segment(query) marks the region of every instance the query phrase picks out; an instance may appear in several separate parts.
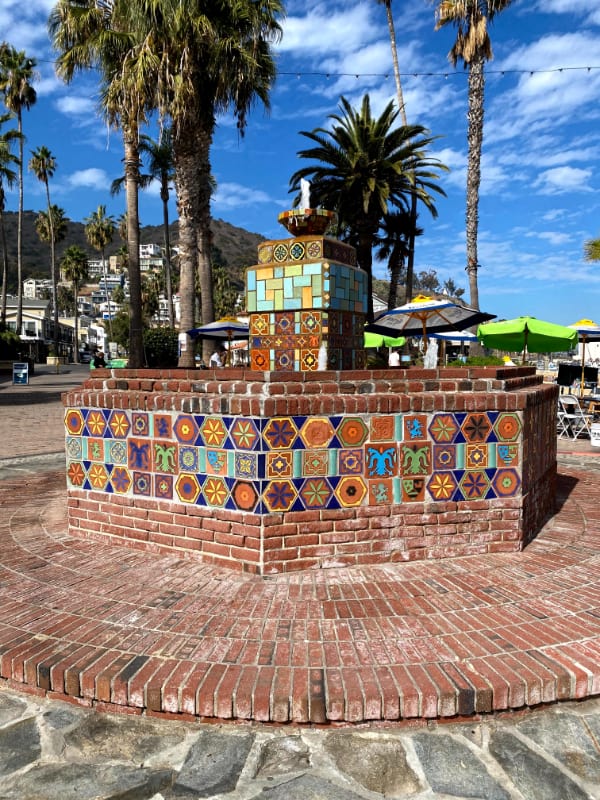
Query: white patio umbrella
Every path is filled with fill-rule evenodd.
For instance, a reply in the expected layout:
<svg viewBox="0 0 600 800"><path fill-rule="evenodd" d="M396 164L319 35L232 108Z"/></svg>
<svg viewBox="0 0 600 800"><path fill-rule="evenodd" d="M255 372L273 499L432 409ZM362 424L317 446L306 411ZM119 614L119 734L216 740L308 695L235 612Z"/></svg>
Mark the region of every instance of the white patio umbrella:
<svg viewBox="0 0 600 800"><path fill-rule="evenodd" d="M367 330L386 335L422 336L425 351L427 348L427 337L433 334L457 330L461 330L491 319L496 316L455 302L447 298L435 298L424 295L418 295L414 300L396 308L380 313L371 324L367 326Z"/></svg>
<svg viewBox="0 0 600 800"><path fill-rule="evenodd" d="M193 338L216 339L226 339L229 343L233 340L249 338L249 326L247 322L244 322L232 317L233 318L224 318L186 331Z"/></svg>

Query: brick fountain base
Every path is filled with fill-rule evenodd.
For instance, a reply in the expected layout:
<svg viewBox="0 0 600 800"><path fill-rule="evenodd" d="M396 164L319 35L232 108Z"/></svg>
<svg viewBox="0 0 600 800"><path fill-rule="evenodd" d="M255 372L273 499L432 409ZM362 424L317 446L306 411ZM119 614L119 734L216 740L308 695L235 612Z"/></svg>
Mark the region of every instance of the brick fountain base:
<svg viewBox="0 0 600 800"><path fill-rule="evenodd" d="M96 370L81 388L64 395L65 411L69 532L72 536L120 543L154 552L167 552L261 575L298 570L407 561L520 550L533 538L554 507L556 472L555 385L543 384L533 368L480 367L287 373L241 370Z"/></svg>

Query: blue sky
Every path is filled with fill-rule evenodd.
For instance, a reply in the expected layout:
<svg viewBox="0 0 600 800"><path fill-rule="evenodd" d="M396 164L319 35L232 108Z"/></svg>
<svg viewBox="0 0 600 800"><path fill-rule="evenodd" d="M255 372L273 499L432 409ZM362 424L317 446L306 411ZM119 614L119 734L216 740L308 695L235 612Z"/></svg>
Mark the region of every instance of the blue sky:
<svg viewBox="0 0 600 800"><path fill-rule="evenodd" d="M486 108L479 228L479 287L481 308L504 318L528 314L565 325L586 316L600 323L600 265L583 262L583 241L600 235L600 14L598 0L515 0L490 26L495 59L487 65ZM395 94L385 8L372 0L289 0L282 41L276 48L279 75L271 100L271 113L258 108L251 114L246 135L241 140L231 119L220 119L212 153L212 168L218 184L212 215L272 239L287 236L276 220L279 212L290 207L289 177L303 163L296 154L310 142L298 132L326 125L328 115L337 112L341 94L357 106L367 91L377 114ZM439 216L434 221L424 209L419 218L426 232L417 242L415 270L436 270L442 284L448 277L466 289L464 221L465 208L467 77L461 65L454 69L446 58L456 36L453 28L434 31L434 3L429 0L393 1L399 59L408 121L425 126L437 140L431 152L452 170L440 180L448 196L437 201ZM0 7L0 36L38 60L37 104L23 116L27 158L36 146L47 145L59 164L51 186L52 200L79 222L102 203L117 217L123 210L124 197L110 198L109 183L122 172L120 133L108 130L96 113L95 85L92 77L78 76L70 87L56 79L45 25L52 0L2 0ZM140 213L142 224L161 224L162 214L156 186L141 194ZM25 186L25 208L37 211L45 206L44 188L28 173ZM8 210L17 210L17 192L8 195ZM375 274L385 278L386 265L375 262Z"/></svg>

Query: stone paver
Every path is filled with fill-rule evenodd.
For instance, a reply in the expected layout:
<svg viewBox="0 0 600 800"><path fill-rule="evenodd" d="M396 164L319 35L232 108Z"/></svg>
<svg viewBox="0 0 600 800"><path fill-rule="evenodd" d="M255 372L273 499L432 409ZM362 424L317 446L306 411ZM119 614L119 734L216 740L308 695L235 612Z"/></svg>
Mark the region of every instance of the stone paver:
<svg viewBox="0 0 600 800"><path fill-rule="evenodd" d="M174 798L212 798L222 800L373 800L380 798L410 798L414 800L467 800L600 800L598 766L600 759L597 734L600 728L600 701L560 704L545 710L436 727L380 729L330 729L191 723L99 713L58 701L37 698L0 688L0 796L5 800L167 800Z"/></svg>

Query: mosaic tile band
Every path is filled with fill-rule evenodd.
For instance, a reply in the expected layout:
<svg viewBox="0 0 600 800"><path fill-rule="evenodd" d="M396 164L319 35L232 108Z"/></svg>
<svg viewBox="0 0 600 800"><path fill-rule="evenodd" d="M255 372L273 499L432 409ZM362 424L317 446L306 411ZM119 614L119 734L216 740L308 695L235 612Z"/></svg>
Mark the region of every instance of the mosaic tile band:
<svg viewBox="0 0 600 800"><path fill-rule="evenodd" d="M65 416L68 485L83 490L144 497L224 509L265 514L276 511L297 511L425 502L460 501L513 497L521 492L522 422L520 412L472 412L339 416L285 416L268 419L248 417L83 408L67 408Z"/></svg>

